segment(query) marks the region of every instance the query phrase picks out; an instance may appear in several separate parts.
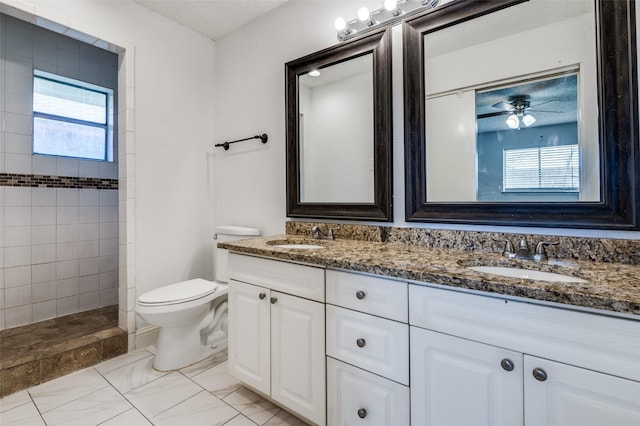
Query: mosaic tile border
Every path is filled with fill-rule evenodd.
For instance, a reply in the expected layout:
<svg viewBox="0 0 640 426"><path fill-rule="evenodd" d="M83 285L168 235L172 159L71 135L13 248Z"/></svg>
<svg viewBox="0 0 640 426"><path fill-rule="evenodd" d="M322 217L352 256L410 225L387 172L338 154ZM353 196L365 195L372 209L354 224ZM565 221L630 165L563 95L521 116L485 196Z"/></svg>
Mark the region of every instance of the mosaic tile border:
<svg viewBox="0 0 640 426"><path fill-rule="evenodd" d="M32 187L55 188L70 188L93 189L99 189L118 190L118 179L80 177L58 176L33 175L29 174L20 174L0 173L0 186L17 187Z"/></svg>

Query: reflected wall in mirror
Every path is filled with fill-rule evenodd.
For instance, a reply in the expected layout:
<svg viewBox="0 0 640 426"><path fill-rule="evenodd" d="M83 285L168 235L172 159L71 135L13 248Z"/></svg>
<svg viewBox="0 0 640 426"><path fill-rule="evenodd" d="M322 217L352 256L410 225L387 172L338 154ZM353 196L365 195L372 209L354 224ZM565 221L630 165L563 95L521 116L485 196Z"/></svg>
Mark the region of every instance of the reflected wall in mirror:
<svg viewBox="0 0 640 426"><path fill-rule="evenodd" d="M329 218L387 221L392 220L391 167L392 137L391 106L391 69L390 34L388 30L382 30L286 63L287 102L287 216L292 217Z"/></svg>
<svg viewBox="0 0 640 426"><path fill-rule="evenodd" d="M300 202L349 203L374 203L374 184L373 161L374 151L373 54L369 53L360 57L311 71L298 77L299 91L299 129L300 169Z"/></svg>
<svg viewBox="0 0 640 426"><path fill-rule="evenodd" d="M637 89L634 9L629 1L522 0L497 0L492 2L458 0L426 15L407 21L404 26L405 90L406 213L408 221L502 224L565 227L638 229L637 197L640 192L638 188Z"/></svg>

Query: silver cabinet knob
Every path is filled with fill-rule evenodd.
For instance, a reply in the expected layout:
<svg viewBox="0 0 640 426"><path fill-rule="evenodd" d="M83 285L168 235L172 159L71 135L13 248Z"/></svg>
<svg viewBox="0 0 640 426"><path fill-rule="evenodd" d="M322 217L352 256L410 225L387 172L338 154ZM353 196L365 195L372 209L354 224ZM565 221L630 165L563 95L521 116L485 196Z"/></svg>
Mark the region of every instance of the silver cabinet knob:
<svg viewBox="0 0 640 426"><path fill-rule="evenodd" d="M532 372L534 378L537 380L542 382L547 380L547 373L541 368L534 368Z"/></svg>
<svg viewBox="0 0 640 426"><path fill-rule="evenodd" d="M359 291L356 292L356 295L357 299L361 300L365 298L366 294L364 291L359 290Z"/></svg>
<svg viewBox="0 0 640 426"><path fill-rule="evenodd" d="M363 348L366 344L366 343L365 339L361 338L360 338L358 339L357 339L356 343L358 347Z"/></svg>
<svg viewBox="0 0 640 426"><path fill-rule="evenodd" d="M265 293L259 293L259 299L261 300L265 299L266 295Z"/></svg>
<svg viewBox="0 0 640 426"><path fill-rule="evenodd" d="M270 299L270 303L273 304L275 304L277 302L277 298L275 297L271 297Z"/></svg>
<svg viewBox="0 0 640 426"><path fill-rule="evenodd" d="M512 360L506 358L501 361L501 367L506 371L511 371L513 370L515 366Z"/></svg>
<svg viewBox="0 0 640 426"><path fill-rule="evenodd" d="M367 416L367 412L366 409L362 408L360 408L357 412L359 418L363 419Z"/></svg>

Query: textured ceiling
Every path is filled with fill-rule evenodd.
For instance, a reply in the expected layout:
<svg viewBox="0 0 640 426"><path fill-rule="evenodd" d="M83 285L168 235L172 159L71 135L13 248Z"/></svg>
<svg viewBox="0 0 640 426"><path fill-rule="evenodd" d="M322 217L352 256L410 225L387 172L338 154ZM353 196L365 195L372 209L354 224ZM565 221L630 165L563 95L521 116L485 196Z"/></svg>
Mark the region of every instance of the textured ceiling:
<svg viewBox="0 0 640 426"><path fill-rule="evenodd" d="M221 38L284 3L289 0L135 0L133 1L169 19L195 31L215 41Z"/></svg>

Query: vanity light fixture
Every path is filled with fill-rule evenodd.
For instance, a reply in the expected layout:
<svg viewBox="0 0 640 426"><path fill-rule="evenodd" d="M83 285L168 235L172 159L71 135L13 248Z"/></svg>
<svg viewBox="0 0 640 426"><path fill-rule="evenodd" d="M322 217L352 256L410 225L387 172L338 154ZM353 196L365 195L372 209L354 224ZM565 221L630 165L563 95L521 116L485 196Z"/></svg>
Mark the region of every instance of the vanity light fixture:
<svg viewBox="0 0 640 426"><path fill-rule="evenodd" d="M315 69L314 69L308 72L309 77L310 76L313 77L317 77L321 74L319 70Z"/></svg>
<svg viewBox="0 0 640 426"><path fill-rule="evenodd" d="M347 23L344 18L340 17L338 17L335 21L334 26L335 24L335 27L338 32L338 38L341 40L355 33L356 31L348 24Z"/></svg>
<svg viewBox="0 0 640 426"><path fill-rule="evenodd" d="M388 11L395 17L396 17L403 13L403 11L399 8L397 4L397 0L385 0L384 3L384 8Z"/></svg>
<svg viewBox="0 0 640 426"><path fill-rule="evenodd" d="M368 27L372 26L376 24L377 22L372 18L368 8L366 7L362 7L358 10L357 14L359 21L364 22L365 22Z"/></svg>
<svg viewBox="0 0 640 426"><path fill-rule="evenodd" d="M384 0L384 4L382 8L370 12L368 8L362 6L357 13L357 18L347 22L344 18L340 17L335 20L335 27L338 32L337 36L340 41L343 41L369 30L377 28L382 25L387 25L400 20L405 14L412 13L417 13L438 7L440 0L425 0L421 1L409 0Z"/></svg>

